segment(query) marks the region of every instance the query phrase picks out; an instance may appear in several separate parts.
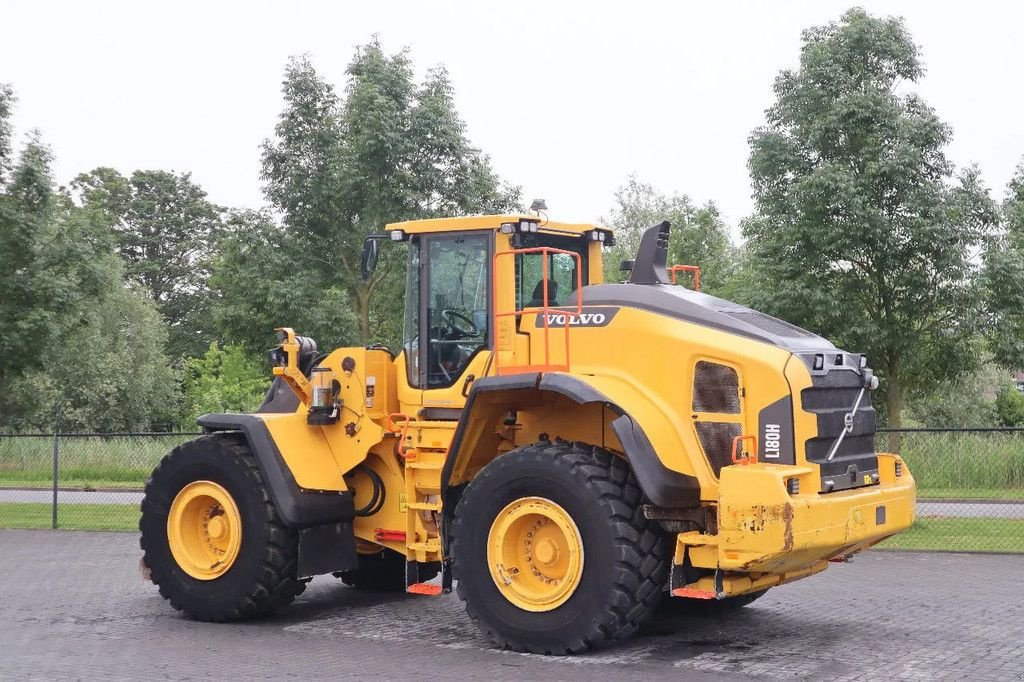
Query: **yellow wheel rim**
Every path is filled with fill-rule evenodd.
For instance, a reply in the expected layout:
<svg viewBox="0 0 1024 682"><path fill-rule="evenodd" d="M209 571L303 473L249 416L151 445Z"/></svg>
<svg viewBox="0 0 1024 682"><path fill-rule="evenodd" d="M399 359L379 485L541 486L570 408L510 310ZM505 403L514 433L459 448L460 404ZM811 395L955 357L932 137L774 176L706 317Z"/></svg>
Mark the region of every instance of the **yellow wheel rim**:
<svg viewBox="0 0 1024 682"><path fill-rule="evenodd" d="M192 577L201 580L212 580L221 576L229 570L237 558L241 544L242 534L241 516L233 499L223 486L206 480L192 482L180 490L171 505L167 523L167 532L170 550L178 566Z"/></svg>
<svg viewBox="0 0 1024 682"><path fill-rule="evenodd" d="M562 507L548 499L537 497L528 497L516 500L505 507L494 520L488 535L487 548L488 565L492 578L502 595L515 606L528 611L540 612L553 610L569 599L581 581L584 561L584 550L579 530L570 516Z"/></svg>

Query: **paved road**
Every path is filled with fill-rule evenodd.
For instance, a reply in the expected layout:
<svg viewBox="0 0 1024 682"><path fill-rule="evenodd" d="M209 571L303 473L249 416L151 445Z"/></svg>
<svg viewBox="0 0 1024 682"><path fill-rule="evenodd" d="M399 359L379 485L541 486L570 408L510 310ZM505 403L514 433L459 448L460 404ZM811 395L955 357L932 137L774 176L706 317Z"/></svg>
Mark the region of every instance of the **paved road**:
<svg viewBox="0 0 1024 682"><path fill-rule="evenodd" d="M950 501L927 501L918 503L917 510L919 516L967 517L972 518L981 517L1015 519L1024 519L1024 502L972 502ZM113 504L138 505L142 498L142 492L130 491L113 492L109 491L58 491L58 502L64 504ZM0 489L0 502L21 502L50 503L52 499L52 491L33 489Z"/></svg>
<svg viewBox="0 0 1024 682"><path fill-rule="evenodd" d="M660 617L642 636L584 656L558 658L516 654L493 649L466 618L456 597L388 596L357 592L330 578L317 578L294 605L275 617L248 623L217 625L190 622L176 614L138 574L137 535L12 530L0 532L0 679L187 677L228 679L285 677L367 679L458 677L467 680L540 679L773 679L916 680L925 679L1024 680L1024 557L950 554L870 553L818 575L775 590L728 621Z"/></svg>

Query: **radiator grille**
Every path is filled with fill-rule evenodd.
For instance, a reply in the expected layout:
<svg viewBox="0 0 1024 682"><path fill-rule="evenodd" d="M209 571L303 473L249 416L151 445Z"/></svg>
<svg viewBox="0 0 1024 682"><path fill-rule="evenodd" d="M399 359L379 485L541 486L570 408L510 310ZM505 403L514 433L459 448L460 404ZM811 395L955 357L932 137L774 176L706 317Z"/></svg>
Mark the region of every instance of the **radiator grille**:
<svg viewBox="0 0 1024 682"><path fill-rule="evenodd" d="M741 426L737 423L715 422L697 422L696 427L697 435L704 453L717 477L722 467L731 464L732 443L736 437L741 435Z"/></svg>
<svg viewBox="0 0 1024 682"><path fill-rule="evenodd" d="M716 363L701 361L696 364L693 388L693 409L697 412L710 412L728 414L740 414L739 389L739 382L737 372L730 367Z"/></svg>

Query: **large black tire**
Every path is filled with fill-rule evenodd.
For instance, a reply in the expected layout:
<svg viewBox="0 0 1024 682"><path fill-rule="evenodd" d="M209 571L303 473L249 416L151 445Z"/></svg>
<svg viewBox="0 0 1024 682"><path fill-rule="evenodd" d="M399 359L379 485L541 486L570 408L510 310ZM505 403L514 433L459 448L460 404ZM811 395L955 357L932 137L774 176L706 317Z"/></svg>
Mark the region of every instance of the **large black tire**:
<svg viewBox="0 0 1024 682"><path fill-rule="evenodd" d="M359 565L357 569L333 573L347 585L362 590L385 592L406 592L406 560L404 556L394 551L386 549L376 554L359 554ZM424 582L436 576L437 570L420 567L420 580Z"/></svg>
<svg viewBox="0 0 1024 682"><path fill-rule="evenodd" d="M468 615L501 646L515 651L561 655L580 652L607 641L630 636L655 610L667 580L669 564L669 540L662 530L642 514L642 493L627 462L607 451L587 444L543 441L502 455L485 467L468 485L456 509L452 533L453 577L458 581L457 594L465 602ZM540 497L560 505L577 526L584 551L582 577L569 599L552 610L536 612L523 609L508 600L497 587L487 565L487 543L491 525L507 504L524 497Z"/></svg>
<svg viewBox="0 0 1024 682"><path fill-rule="evenodd" d="M696 599L671 597L666 594L658 608L658 612L664 615L677 616L690 616L704 618L717 618L726 617L736 612L755 601L765 594L768 589L719 600L715 599Z"/></svg>
<svg viewBox="0 0 1024 682"><path fill-rule="evenodd" d="M161 595L176 609L198 620L219 622L264 615L288 604L305 589L305 583L296 579L298 537L296 531L283 524L267 492L261 473L245 441L226 435L212 435L184 443L165 456L147 481L141 508L140 531L144 562ZM200 580L189 575L178 565L169 547L167 522L171 504L180 490L190 483L204 480L215 482L228 492L237 506L242 520L242 538L237 558L226 572L211 580Z"/></svg>

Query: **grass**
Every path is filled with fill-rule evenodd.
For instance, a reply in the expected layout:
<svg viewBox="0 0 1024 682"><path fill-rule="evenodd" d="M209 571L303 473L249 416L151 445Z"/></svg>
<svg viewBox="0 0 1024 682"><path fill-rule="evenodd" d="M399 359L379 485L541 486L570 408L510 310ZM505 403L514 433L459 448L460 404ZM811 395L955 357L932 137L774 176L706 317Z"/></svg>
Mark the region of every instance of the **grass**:
<svg viewBox="0 0 1024 682"><path fill-rule="evenodd" d="M970 518L918 518L911 528L881 543L877 547L887 549L912 550L938 550L972 552L983 551L1024 553L1024 519Z"/></svg>
<svg viewBox="0 0 1024 682"><path fill-rule="evenodd" d="M81 504L73 505L61 504L58 509L58 528L69 530L115 531L133 531L138 529L139 510L137 505L98 504ZM37 529L48 529L52 527L52 513L50 503L28 503L2 502L0 506L0 528Z"/></svg>
<svg viewBox="0 0 1024 682"><path fill-rule="evenodd" d="M899 452L907 463L917 482L919 497L953 497L945 491L967 498L1024 499L1024 431L989 432L939 432L879 433L876 437L876 446L881 451Z"/></svg>
<svg viewBox="0 0 1024 682"><path fill-rule="evenodd" d="M152 470L164 455L177 445L193 437L187 436L169 435L164 436L122 437L108 438L95 436L62 438L59 444L60 467L59 482L62 488L141 488ZM0 487L48 488L52 485L53 442L51 437L26 437L22 438L0 438Z"/></svg>

